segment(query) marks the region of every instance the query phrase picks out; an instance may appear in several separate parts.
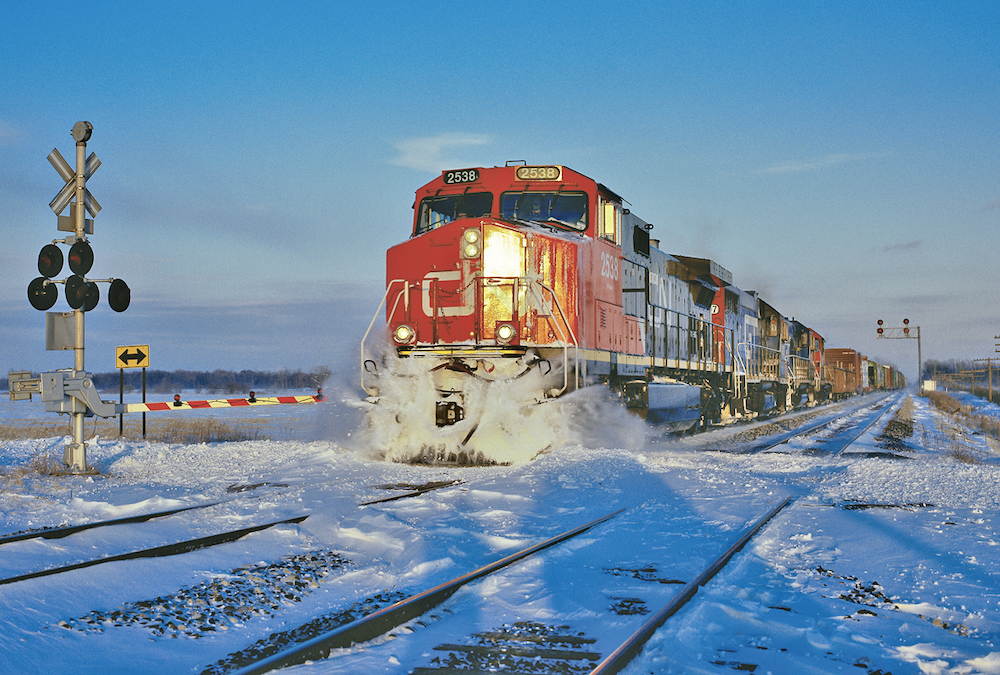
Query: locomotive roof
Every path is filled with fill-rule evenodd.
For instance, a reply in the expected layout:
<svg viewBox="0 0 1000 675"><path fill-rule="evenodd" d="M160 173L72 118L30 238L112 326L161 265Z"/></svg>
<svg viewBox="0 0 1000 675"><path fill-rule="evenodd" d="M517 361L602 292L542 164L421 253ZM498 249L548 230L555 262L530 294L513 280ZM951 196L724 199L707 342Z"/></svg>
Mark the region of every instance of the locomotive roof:
<svg viewBox="0 0 1000 675"><path fill-rule="evenodd" d="M682 262L699 276L709 275L728 286L733 284L732 273L728 270L717 263L709 259L689 257L675 254L673 256Z"/></svg>

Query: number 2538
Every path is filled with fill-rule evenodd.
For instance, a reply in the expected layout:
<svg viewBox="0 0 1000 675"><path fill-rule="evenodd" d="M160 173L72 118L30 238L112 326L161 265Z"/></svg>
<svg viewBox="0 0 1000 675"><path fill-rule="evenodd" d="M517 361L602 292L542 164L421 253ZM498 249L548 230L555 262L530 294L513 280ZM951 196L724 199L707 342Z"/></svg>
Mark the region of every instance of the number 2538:
<svg viewBox="0 0 1000 675"><path fill-rule="evenodd" d="M619 279L619 258L611 253L601 251L601 275L608 278L615 280Z"/></svg>

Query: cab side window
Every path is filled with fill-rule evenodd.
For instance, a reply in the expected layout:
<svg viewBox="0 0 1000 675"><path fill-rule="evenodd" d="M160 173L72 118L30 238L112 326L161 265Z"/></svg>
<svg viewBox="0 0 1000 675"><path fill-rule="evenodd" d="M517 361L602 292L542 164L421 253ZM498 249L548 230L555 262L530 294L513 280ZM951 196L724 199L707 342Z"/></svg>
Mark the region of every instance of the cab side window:
<svg viewBox="0 0 1000 675"><path fill-rule="evenodd" d="M599 196L599 213L598 236L620 246L621 240L622 208L620 203L606 199L602 196Z"/></svg>

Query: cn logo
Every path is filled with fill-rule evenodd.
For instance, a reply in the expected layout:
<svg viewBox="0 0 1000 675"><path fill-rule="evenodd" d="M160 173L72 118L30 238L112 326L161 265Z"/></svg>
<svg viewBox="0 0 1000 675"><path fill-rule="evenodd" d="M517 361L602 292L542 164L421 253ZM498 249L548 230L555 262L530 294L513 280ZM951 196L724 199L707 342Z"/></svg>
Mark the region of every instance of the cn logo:
<svg viewBox="0 0 1000 675"><path fill-rule="evenodd" d="M464 288L459 288L462 278L461 270L439 271L426 274L422 282L422 308L426 317L434 317L434 300L436 296L438 316L469 316L474 313L473 292L471 284ZM442 301L457 298L461 299L462 304L455 306L442 306ZM442 288L443 282L454 282L448 284L449 288ZM437 287L435 293L433 287Z"/></svg>

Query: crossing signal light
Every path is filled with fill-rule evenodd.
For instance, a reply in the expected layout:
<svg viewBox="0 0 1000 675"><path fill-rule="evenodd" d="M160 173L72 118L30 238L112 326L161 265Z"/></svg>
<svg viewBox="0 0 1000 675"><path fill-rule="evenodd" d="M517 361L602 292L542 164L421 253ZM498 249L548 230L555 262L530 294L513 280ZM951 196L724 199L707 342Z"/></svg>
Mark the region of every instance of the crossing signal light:
<svg viewBox="0 0 1000 675"><path fill-rule="evenodd" d="M69 252L69 266L74 275L84 276L91 270L94 260L94 256L92 248L87 241L80 239L73 244Z"/></svg>
<svg viewBox="0 0 1000 675"><path fill-rule="evenodd" d="M75 310L92 311L99 303L101 294L97 283L86 280L85 276L91 270L94 260L94 253L89 243L83 239L78 239L70 248L68 256L69 267L73 274L65 280L65 297L71 308ZM31 305L42 312L50 309L58 299L59 293L55 284L51 279L60 273L63 267L64 257L60 248L54 244L47 244L41 250L38 257L38 269L41 276L30 282L28 286L28 298ZM108 294L108 303L115 312L124 312L130 304L131 292L126 282L120 279L112 279Z"/></svg>
<svg viewBox="0 0 1000 675"><path fill-rule="evenodd" d="M73 310L77 309L91 303L88 302L92 287L97 287L91 282L87 282L80 276L74 274L67 279L65 285L65 293L67 302Z"/></svg>
<svg viewBox="0 0 1000 675"><path fill-rule="evenodd" d="M883 320L879 319L877 321L878 325L877 332L879 336L883 336Z"/></svg>
<svg viewBox="0 0 1000 675"><path fill-rule="evenodd" d="M55 303L58 298L58 291L54 283L50 282L47 278L43 276L35 279L29 283L28 290L28 298L31 305L35 308L41 311L45 311L51 308Z"/></svg>
<svg viewBox="0 0 1000 675"><path fill-rule="evenodd" d="M83 311L91 311L96 307L100 299L100 293L99 288L95 282L85 282L88 289Z"/></svg>
<svg viewBox="0 0 1000 675"><path fill-rule="evenodd" d="M117 312L124 312L128 307L130 303L130 290L126 282L120 279L114 279L111 283L108 293L108 302L112 309Z"/></svg>
<svg viewBox="0 0 1000 675"><path fill-rule="evenodd" d="M41 249L38 258L38 268L39 272L43 277L50 278L55 277L61 271L63 264L63 255L61 250L53 244L48 244Z"/></svg>

